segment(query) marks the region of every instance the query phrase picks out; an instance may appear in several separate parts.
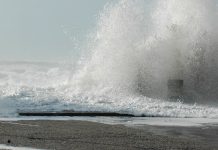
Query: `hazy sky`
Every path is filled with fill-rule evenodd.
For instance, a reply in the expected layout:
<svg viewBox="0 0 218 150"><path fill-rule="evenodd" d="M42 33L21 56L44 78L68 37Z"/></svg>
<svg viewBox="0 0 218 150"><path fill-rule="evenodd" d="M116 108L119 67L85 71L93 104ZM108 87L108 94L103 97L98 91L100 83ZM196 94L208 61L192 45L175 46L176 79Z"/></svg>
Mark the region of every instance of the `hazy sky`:
<svg viewBox="0 0 218 150"><path fill-rule="evenodd" d="M96 20L97 16L104 6L109 0L0 0L0 60L22 60L53 61L65 59L69 59L69 58L72 53L76 53L73 42L70 39L71 36L79 37L80 38L84 36L91 31L94 26L95 28Z"/></svg>

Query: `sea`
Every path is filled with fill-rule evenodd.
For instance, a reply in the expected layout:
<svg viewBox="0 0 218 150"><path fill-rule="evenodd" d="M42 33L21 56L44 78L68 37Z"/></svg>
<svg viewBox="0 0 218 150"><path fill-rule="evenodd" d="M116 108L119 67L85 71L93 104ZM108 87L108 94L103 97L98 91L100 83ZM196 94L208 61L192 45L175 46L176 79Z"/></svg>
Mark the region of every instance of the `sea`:
<svg viewBox="0 0 218 150"><path fill-rule="evenodd" d="M32 112L35 111L89 111L112 112L132 114L136 116L156 117L165 118L195 118L218 119L218 29L217 31L218 21L217 1L213 0L156 0L152 1L144 0L121 0L108 2L104 8L97 16L96 26L86 40L87 42L81 55L76 61L68 62L12 61L0 61L0 118L19 118L18 111L25 111ZM184 97L172 100L167 98L168 89L167 85L168 79L180 79L184 81Z"/></svg>

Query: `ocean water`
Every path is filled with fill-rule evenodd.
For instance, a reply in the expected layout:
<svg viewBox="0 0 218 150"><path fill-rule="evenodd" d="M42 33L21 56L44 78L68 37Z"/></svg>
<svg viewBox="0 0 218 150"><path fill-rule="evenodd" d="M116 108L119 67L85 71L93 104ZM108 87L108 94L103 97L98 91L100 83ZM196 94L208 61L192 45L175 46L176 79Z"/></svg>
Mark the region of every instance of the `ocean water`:
<svg viewBox="0 0 218 150"><path fill-rule="evenodd" d="M142 0L119 0L107 4L98 16L98 21L95 28L89 36L81 58L77 62L73 61L68 63L18 62L0 62L0 117L17 117L17 111L54 111L68 110L89 111L104 111L135 114L140 115L163 117L173 117L218 118L218 58L218 31L216 28L218 24L217 1L213 0L156 0L152 1ZM167 83L168 79L184 79L184 91L185 99L172 101L167 99Z"/></svg>

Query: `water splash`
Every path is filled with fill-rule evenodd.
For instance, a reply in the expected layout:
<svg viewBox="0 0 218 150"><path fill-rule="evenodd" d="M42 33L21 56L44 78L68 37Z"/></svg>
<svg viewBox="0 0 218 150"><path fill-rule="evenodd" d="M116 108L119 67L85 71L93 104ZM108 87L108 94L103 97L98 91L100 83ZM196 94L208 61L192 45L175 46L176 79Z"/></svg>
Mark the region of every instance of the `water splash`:
<svg viewBox="0 0 218 150"><path fill-rule="evenodd" d="M100 16L96 33L90 43L92 43L90 60L86 60L85 66L76 74L72 84L78 84L82 86L75 85L83 90L94 88L95 89L105 89L105 87L109 90L120 90L119 93L124 91L128 93L130 92L134 94L140 91L145 96L161 98L167 95L167 90L166 83L169 78L184 79L186 92L187 95L207 96L201 93L207 93L208 98L217 98L215 90L218 86L216 80L218 74L216 57L217 57L217 33L216 29L217 23L216 19L217 15L216 1L206 1L200 0L187 1L189 0L182 1L172 0L156 1L152 4L146 7L146 1L138 0L131 1L121 0L116 4L107 6Z"/></svg>

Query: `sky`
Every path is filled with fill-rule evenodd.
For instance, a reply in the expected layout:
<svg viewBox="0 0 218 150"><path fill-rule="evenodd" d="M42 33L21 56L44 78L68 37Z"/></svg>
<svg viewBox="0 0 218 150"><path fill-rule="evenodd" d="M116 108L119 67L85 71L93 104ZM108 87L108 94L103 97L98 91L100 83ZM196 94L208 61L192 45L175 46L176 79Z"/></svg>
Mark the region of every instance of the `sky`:
<svg viewBox="0 0 218 150"><path fill-rule="evenodd" d="M97 17L104 6L104 5L111 0L0 0L0 61L59 61L63 60L70 59L72 55L77 55L78 51L75 47L75 43L72 41L72 37L74 37L78 40L86 36L96 25Z"/></svg>

